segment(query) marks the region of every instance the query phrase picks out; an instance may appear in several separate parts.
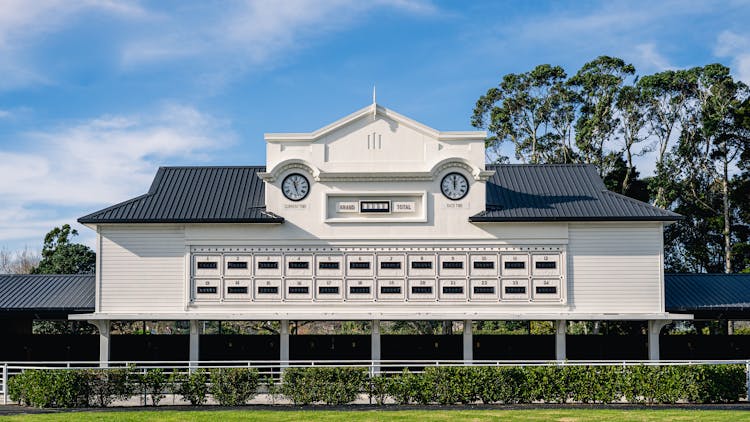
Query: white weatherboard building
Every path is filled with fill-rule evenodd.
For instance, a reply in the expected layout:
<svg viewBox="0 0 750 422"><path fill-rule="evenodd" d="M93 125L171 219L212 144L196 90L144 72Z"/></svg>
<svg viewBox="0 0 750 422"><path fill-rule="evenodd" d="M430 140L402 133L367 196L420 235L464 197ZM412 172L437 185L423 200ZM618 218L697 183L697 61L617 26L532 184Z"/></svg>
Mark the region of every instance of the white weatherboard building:
<svg viewBox="0 0 750 422"><path fill-rule="evenodd" d="M439 132L374 103L312 133L268 133L265 167L161 167L148 193L78 219L97 232L96 312L70 317L94 321L100 328L101 360L109 360L109 320L191 320L190 358L198 361L198 323L207 320L281 320L280 359L289 359L288 320L372 320L372 359L380 359L379 320L465 320L463 358L472 359L471 320L551 320L557 322L556 358L565 359L565 320L648 320L650 358L658 358L658 331L672 317L664 308L662 228L680 216L606 190L594 167L587 165L485 165L485 132Z"/></svg>

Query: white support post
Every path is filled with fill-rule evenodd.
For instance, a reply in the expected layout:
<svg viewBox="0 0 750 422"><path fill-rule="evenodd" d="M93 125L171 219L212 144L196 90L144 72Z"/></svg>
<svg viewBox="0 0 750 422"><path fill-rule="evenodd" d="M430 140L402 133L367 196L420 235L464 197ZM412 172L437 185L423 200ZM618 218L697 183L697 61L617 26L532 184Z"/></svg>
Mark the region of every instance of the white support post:
<svg viewBox="0 0 750 422"><path fill-rule="evenodd" d="M289 343L289 320L280 320L280 341L279 345L280 349L280 356L281 366L288 366L288 363L290 355L289 350L290 350Z"/></svg>
<svg viewBox="0 0 750 422"><path fill-rule="evenodd" d="M555 323L555 359L558 361L563 361L567 359L566 352L566 340L567 320L556 320Z"/></svg>
<svg viewBox="0 0 750 422"><path fill-rule="evenodd" d="M463 359L465 364L469 364L473 359L473 341L472 320L464 320L463 339Z"/></svg>
<svg viewBox="0 0 750 422"><path fill-rule="evenodd" d="M380 368L378 364L381 359L381 350L380 327L380 320L372 320L371 325L371 360L373 363L373 373L379 373Z"/></svg>
<svg viewBox="0 0 750 422"><path fill-rule="evenodd" d="M8 364L4 362L3 366L2 375L3 395L2 393L3 399L2 405L7 405L8 399Z"/></svg>
<svg viewBox="0 0 750 422"><path fill-rule="evenodd" d="M648 360L660 360L660 351L659 336L662 328L671 322L670 320L648 320Z"/></svg>
<svg viewBox="0 0 750 422"><path fill-rule="evenodd" d="M189 347L189 364L190 368L197 367L197 363L200 359L200 320L190 320Z"/></svg>
<svg viewBox="0 0 750 422"><path fill-rule="evenodd" d="M99 367L108 367L110 358L110 320L93 320L88 322L96 326L99 332Z"/></svg>

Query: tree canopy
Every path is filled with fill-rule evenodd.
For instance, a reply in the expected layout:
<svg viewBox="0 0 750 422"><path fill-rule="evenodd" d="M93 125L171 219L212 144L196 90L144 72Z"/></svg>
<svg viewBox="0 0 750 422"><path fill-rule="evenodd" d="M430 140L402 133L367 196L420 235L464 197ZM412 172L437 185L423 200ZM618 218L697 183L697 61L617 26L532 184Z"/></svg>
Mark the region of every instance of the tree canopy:
<svg viewBox="0 0 750 422"><path fill-rule="evenodd" d="M85 245L71 242L71 238L78 235L77 230L71 228L69 224L64 224L63 226L54 228L46 234L42 251L42 258L38 266L31 272L34 274L86 274L95 272L96 264L96 256L93 250Z"/></svg>
<svg viewBox="0 0 750 422"><path fill-rule="evenodd" d="M729 67L719 64L680 70L669 70L648 75L637 75L635 67L616 57L601 56L583 65L571 78L562 67L544 63L527 72L503 76L498 86L492 87L478 99L471 120L473 126L488 130L487 144L490 161L505 162L511 159L504 155L505 145L512 144L515 160L528 163L589 163L596 166L609 189L681 214L686 218L665 228L665 262L667 271L702 272L750 271L750 91L744 83L733 78ZM641 178L635 162L648 152L651 163L645 164L654 171L652 176Z"/></svg>

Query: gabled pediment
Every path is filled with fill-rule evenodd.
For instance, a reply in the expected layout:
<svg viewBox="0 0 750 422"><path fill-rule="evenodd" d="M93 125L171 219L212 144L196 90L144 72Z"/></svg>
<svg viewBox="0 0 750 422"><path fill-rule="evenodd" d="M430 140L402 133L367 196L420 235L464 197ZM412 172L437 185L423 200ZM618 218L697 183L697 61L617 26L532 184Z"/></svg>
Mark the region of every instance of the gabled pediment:
<svg viewBox="0 0 750 422"><path fill-rule="evenodd" d="M311 133L280 133L266 134L267 148L267 168L272 171L292 160L298 160L323 173L390 173L430 172L436 163L449 158L465 160L475 169L482 169L484 164L484 146L485 132L474 131L456 132L441 132L377 104L373 104Z"/></svg>
<svg viewBox="0 0 750 422"><path fill-rule="evenodd" d="M369 117L372 122L380 118L391 121L430 137L436 140L447 141L474 140L486 138L486 131L457 131L441 132L380 105L374 104L363 108L315 131L307 133L267 133L263 136L267 142L285 141L316 142L361 120Z"/></svg>

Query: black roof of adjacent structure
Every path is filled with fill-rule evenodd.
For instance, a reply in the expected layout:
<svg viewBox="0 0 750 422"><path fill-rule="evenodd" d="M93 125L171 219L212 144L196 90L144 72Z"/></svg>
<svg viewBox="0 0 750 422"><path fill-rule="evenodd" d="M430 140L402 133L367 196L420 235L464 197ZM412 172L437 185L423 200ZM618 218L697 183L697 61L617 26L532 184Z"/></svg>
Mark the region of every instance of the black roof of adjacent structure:
<svg viewBox="0 0 750 422"><path fill-rule="evenodd" d="M0 315L10 313L16 314L31 313L56 313L60 314L94 312L95 306L95 274L77 275L41 274L39 275L0 275Z"/></svg>
<svg viewBox="0 0 750 422"><path fill-rule="evenodd" d="M486 184L487 205L485 211L470 217L470 222L567 221L673 221L679 219L679 215L607 190L593 165L581 164L561 165L488 165L486 169L496 171ZM285 219L265 210L264 182L257 175L266 169L261 166L244 167L163 167L159 169L148 193L82 217L78 221L85 224L112 223L282 223Z"/></svg>
<svg viewBox="0 0 750 422"><path fill-rule="evenodd" d="M694 314L696 318L716 319L721 318L739 318L748 319L750 315L750 274L665 274L665 309L669 312Z"/></svg>
<svg viewBox="0 0 750 422"><path fill-rule="evenodd" d="M243 167L160 167L151 186L146 194L79 218L78 222L95 224L102 223L282 223L285 219L267 211L265 207L264 182L258 177L258 173L265 171L265 167L257 166Z"/></svg>
<svg viewBox="0 0 750 422"><path fill-rule="evenodd" d="M594 165L584 164L534 165L487 165L487 170L494 170L495 174L486 183L486 210L470 217L471 222L570 221L672 221L680 219L680 215L607 190Z"/></svg>

